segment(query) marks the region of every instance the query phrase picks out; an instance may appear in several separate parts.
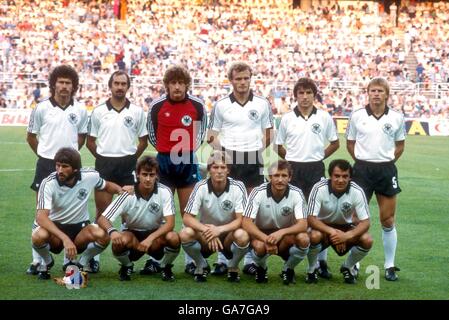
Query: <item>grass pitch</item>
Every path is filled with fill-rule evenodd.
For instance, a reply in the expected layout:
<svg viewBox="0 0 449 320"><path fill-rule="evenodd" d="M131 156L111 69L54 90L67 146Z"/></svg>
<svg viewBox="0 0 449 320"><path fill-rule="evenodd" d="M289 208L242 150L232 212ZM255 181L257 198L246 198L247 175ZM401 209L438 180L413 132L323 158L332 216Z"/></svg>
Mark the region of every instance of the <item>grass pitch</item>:
<svg viewBox="0 0 449 320"><path fill-rule="evenodd" d="M240 284L229 284L224 277L209 276L207 283L195 283L191 277L184 273L184 259L182 250L175 263L174 272L177 280L173 283L164 283L159 276L141 276L136 272L132 277L132 281L124 283L118 280L118 262L113 258L109 247L101 256L101 272L90 276L89 288L81 290L68 290L50 281L39 281L33 276L26 275L25 271L31 260L30 233L35 211L35 194L29 187L34 175L36 157L25 141L26 127L0 127L0 287L0 299L63 299L116 299L120 300L135 299L191 300L218 299L246 300L251 299L297 300L304 299L341 299L345 300L360 299L449 299L447 287L448 272L447 225L449 178L448 162L449 158L449 137L437 137L407 136L405 152L398 163L400 185L403 191L398 198L397 220L398 242L396 263L401 269L399 282L391 283L383 279L383 248L376 201L371 202L371 233L374 239L374 245L368 256L363 260L359 279L356 285L345 285L338 271L343 259L329 250L329 264L334 276L330 281L322 280L316 285L304 284L305 270L305 261L296 268L297 284L284 287L279 276L282 264L280 257L269 257L269 282L265 285L259 285L250 277L243 275ZM376 285L372 280L372 273L366 273L367 267L380 269L378 288L368 289L366 282ZM94 161L85 146L82 150L83 166L93 166ZM342 147L331 158L350 158L345 148L344 138L340 137ZM62 258L59 254L51 276L62 276ZM143 258L135 264L135 270L139 270L145 262ZM271 163L276 157L271 151L266 162ZM208 153L206 148L199 158L204 161ZM180 230L180 217L178 212L176 230ZM90 211L94 214L94 206L91 200ZM210 264L216 261L213 255L209 260Z"/></svg>

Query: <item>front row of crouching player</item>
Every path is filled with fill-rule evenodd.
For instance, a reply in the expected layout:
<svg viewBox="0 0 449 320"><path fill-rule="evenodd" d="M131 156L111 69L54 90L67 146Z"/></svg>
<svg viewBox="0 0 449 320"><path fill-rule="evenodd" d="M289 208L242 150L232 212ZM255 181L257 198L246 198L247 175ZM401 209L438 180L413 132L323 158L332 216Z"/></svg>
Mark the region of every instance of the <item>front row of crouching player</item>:
<svg viewBox="0 0 449 320"><path fill-rule="evenodd" d="M329 166L329 179L323 179L314 186L311 192L308 206L301 190L291 185L292 169L287 161L281 160L268 167L269 181L253 189L248 198L243 183L228 177L230 160L224 152L214 150L207 162L208 178L197 183L187 203L183 220L184 225L179 235L174 231L175 221L175 208L172 191L158 181L158 163L153 157L145 156L138 161L136 170L137 182L135 186L120 187L113 183L103 180L95 170L81 168L81 161L78 151L64 147L55 155L56 169L40 186L35 227L32 237L33 248L40 254L44 262L40 268L39 279L50 279L49 271L55 262L49 252L58 253L64 249L72 263L83 269L88 268L88 263L92 257L98 254L112 241L112 253L120 263L119 280L129 280L133 270L133 263L146 253L160 260L161 276L164 281L174 281L172 268L181 246L193 258L196 268L194 274L195 282L205 282L210 268L206 259L214 252L222 252L229 261L227 279L231 282L240 282L238 263L248 251L252 253L256 267L255 281L259 283L267 282L267 257L276 253L285 260L281 275L284 284L295 283L295 267L307 256L309 265L306 278L306 283L316 283L318 279L316 269L317 254L330 245L340 255L349 254L340 270L346 283L355 283L357 274L354 266L366 256L372 245L372 240L369 234L369 208L362 189L351 180L352 166L345 160L333 160ZM87 203L90 194L94 188L120 195L107 208L98 219L98 225L89 223ZM114 228L113 223L120 216L122 223L121 231ZM77 254L82 252L80 259L75 261Z"/></svg>

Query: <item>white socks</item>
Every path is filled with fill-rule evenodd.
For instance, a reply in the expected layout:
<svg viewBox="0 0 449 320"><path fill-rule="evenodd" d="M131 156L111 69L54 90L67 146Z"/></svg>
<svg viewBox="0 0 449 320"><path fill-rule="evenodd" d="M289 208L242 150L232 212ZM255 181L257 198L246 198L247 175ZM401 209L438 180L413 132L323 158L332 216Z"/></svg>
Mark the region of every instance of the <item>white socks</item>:
<svg viewBox="0 0 449 320"><path fill-rule="evenodd" d="M394 262L397 243L397 234L395 226L388 228L382 226L382 234L384 250L385 259L385 263L384 265L385 269L395 266Z"/></svg>

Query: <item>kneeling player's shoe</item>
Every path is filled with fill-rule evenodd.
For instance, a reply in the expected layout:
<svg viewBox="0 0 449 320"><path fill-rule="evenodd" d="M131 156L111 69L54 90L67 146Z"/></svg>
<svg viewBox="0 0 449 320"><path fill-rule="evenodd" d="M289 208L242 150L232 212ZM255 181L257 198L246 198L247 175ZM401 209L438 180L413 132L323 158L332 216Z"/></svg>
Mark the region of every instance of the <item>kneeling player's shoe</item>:
<svg viewBox="0 0 449 320"><path fill-rule="evenodd" d="M307 273L307 276L305 282L309 284L316 283L318 283L318 275L316 269L315 271L311 273Z"/></svg>
<svg viewBox="0 0 449 320"><path fill-rule="evenodd" d="M321 278L328 279L328 280L332 278L332 274L329 270L327 263L325 260L320 260L319 262L319 266L316 270L316 271Z"/></svg>
<svg viewBox="0 0 449 320"><path fill-rule="evenodd" d="M295 273L293 269L288 268L284 271L282 271L281 275L283 282L283 284L288 285L291 283L296 283L295 278Z"/></svg>
<svg viewBox="0 0 449 320"><path fill-rule="evenodd" d="M357 279L359 275L359 268L360 264L358 263L351 269L351 273L355 276L354 277Z"/></svg>
<svg viewBox="0 0 449 320"><path fill-rule="evenodd" d="M385 270L385 277L387 281L397 281L398 279L398 275L397 277L396 271L400 271L401 270L397 267L390 267Z"/></svg>
<svg viewBox="0 0 449 320"><path fill-rule="evenodd" d="M194 262L191 262L185 265L185 273L192 275L196 274L195 273L195 271L196 267Z"/></svg>
<svg viewBox="0 0 449 320"><path fill-rule="evenodd" d="M207 263L207 266L202 268L204 269L202 270L201 274L200 272L201 271L196 268L194 276L194 280L197 282L206 282L207 280L207 276L210 272L210 267Z"/></svg>
<svg viewBox="0 0 449 320"><path fill-rule="evenodd" d="M32 262L26 271L26 274L31 275L37 275L39 272L38 267L39 269L40 263L34 264Z"/></svg>
<svg viewBox="0 0 449 320"><path fill-rule="evenodd" d="M162 280L165 281L170 281L170 282L175 280L174 273L173 275L172 269L173 265L171 264L167 264L166 266L162 268L161 272Z"/></svg>
<svg viewBox="0 0 449 320"><path fill-rule="evenodd" d="M87 270L83 270L91 273L98 273L100 270L100 265L99 261L97 261L93 258L89 261L88 266L89 268Z"/></svg>
<svg viewBox="0 0 449 320"><path fill-rule="evenodd" d="M120 281L130 281L131 279L130 275L132 274L133 269L133 265L129 266L124 266L122 265L118 273L119 273L119 277Z"/></svg>
<svg viewBox="0 0 449 320"><path fill-rule="evenodd" d="M253 263L248 264L244 265L243 272L244 274L251 275L255 275L256 273L257 266Z"/></svg>
<svg viewBox="0 0 449 320"><path fill-rule="evenodd" d="M234 271L229 271L227 274L227 278L228 282L231 282L236 283L240 282L240 277L238 272Z"/></svg>
<svg viewBox="0 0 449 320"><path fill-rule="evenodd" d="M39 267L39 271L37 277L40 280L46 280L50 279L50 275L49 270L53 267L55 262L54 261L53 256L49 256L51 257L51 262L47 265L40 265Z"/></svg>
<svg viewBox="0 0 449 320"><path fill-rule="evenodd" d="M159 263L151 258L147 260L144 267L140 270L140 274L143 275L149 275L161 272L162 268L161 268Z"/></svg>
<svg viewBox="0 0 449 320"><path fill-rule="evenodd" d="M226 264L222 263L214 263L214 268L211 272L211 274L217 276L224 275L228 272L228 268Z"/></svg>
<svg viewBox="0 0 449 320"><path fill-rule="evenodd" d="M203 273L199 274L194 274L194 278L195 282L207 282L207 274Z"/></svg>
<svg viewBox="0 0 449 320"><path fill-rule="evenodd" d="M267 269L262 267L258 266L257 265L255 275L255 279L257 283L266 283L268 282Z"/></svg>
<svg viewBox="0 0 449 320"><path fill-rule="evenodd" d="M349 269L343 266L340 268L340 272L343 274L344 282L350 284L355 284L356 282L356 280L354 276Z"/></svg>

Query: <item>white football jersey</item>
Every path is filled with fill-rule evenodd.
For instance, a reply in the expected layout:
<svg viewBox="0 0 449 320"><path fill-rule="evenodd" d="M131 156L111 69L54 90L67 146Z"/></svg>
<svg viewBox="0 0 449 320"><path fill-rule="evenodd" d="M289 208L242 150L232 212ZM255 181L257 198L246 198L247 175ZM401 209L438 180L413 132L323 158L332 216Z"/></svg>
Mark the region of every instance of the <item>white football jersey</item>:
<svg viewBox="0 0 449 320"><path fill-rule="evenodd" d="M185 211L195 216L199 215L200 222L204 224L211 224L217 226L228 224L236 218L236 213L243 213L246 202L246 189L242 182L228 177L226 187L223 193L217 195L212 188L212 183L210 179L205 179L198 182L195 186L189 198Z"/></svg>
<svg viewBox="0 0 449 320"><path fill-rule="evenodd" d="M119 112L114 109L109 101L100 105L94 109L91 115L89 125L88 135L96 138L97 152L100 155L106 157L122 157L135 154L137 150L137 144L138 138L148 135L146 124L145 114L142 108L131 103L127 100L125 107Z"/></svg>
<svg viewBox="0 0 449 320"><path fill-rule="evenodd" d="M284 145L286 152L285 159L289 161L302 162L312 162L324 160L324 151L327 143L338 139L334 122L331 116L323 110L319 110L314 107L310 116L307 120L302 116L297 107L293 110L283 115L280 124L276 137L276 145Z"/></svg>
<svg viewBox="0 0 449 320"><path fill-rule="evenodd" d="M102 214L105 218L112 222L114 222L118 217L122 217L127 229L139 231L146 231L158 229L164 222L164 217L176 214L175 213L175 206L172 192L168 187L160 183L156 183L153 192L148 199L143 198L136 186L134 196L126 192L122 194L113 201Z"/></svg>
<svg viewBox="0 0 449 320"><path fill-rule="evenodd" d="M354 213L360 221L369 219L369 206L362 188L355 183L351 181L346 191L341 194L337 194L333 193L330 186L331 182L330 179L323 179L314 185L310 194L308 208L308 215L316 216L320 220L327 224L333 224L342 225L352 223L352 217Z"/></svg>
<svg viewBox="0 0 449 320"><path fill-rule="evenodd" d="M82 168L78 179L73 187L70 187L60 183L55 172L51 174L45 179L41 183L38 194L38 200L37 209L43 209L50 210L49 219L62 224L76 224L84 221L89 220L88 205L89 196L94 189L102 190L106 187L106 182L100 176L96 170L86 168Z"/></svg>
<svg viewBox="0 0 449 320"><path fill-rule="evenodd" d="M27 130L30 133L37 134L39 142L37 149L37 154L44 158L53 159L56 153L61 147L70 147L78 151L78 135L87 133L88 116L87 111L80 103L72 100L68 106L64 109L59 106L54 99L50 98L39 103L31 114Z"/></svg>
<svg viewBox="0 0 449 320"><path fill-rule="evenodd" d="M257 227L262 230L277 229L281 229L289 227L295 224L298 219L303 219L307 218L307 210L306 201L301 190L293 185L289 184L286 192L283 198L278 202L273 199L271 188L271 183L267 182L253 189L248 198L247 207L246 205L244 216L253 219Z"/></svg>
<svg viewBox="0 0 449 320"><path fill-rule="evenodd" d="M249 96L249 100L243 105L239 104L232 93L228 96L218 101L213 108L210 118L209 129L219 132L220 141L223 147L230 150L242 152L259 151L262 147L262 140L265 129L273 127L273 116L270 103L265 98L255 95L251 92Z"/></svg>
<svg viewBox="0 0 449 320"><path fill-rule="evenodd" d="M403 115L394 110L386 107L384 114L379 118L375 117L368 106L367 107L354 111L351 116L348 125L346 135L347 140L355 140L355 147L354 151L356 159L365 161L376 162L388 162L394 160L395 142L405 140L405 123Z"/></svg>

